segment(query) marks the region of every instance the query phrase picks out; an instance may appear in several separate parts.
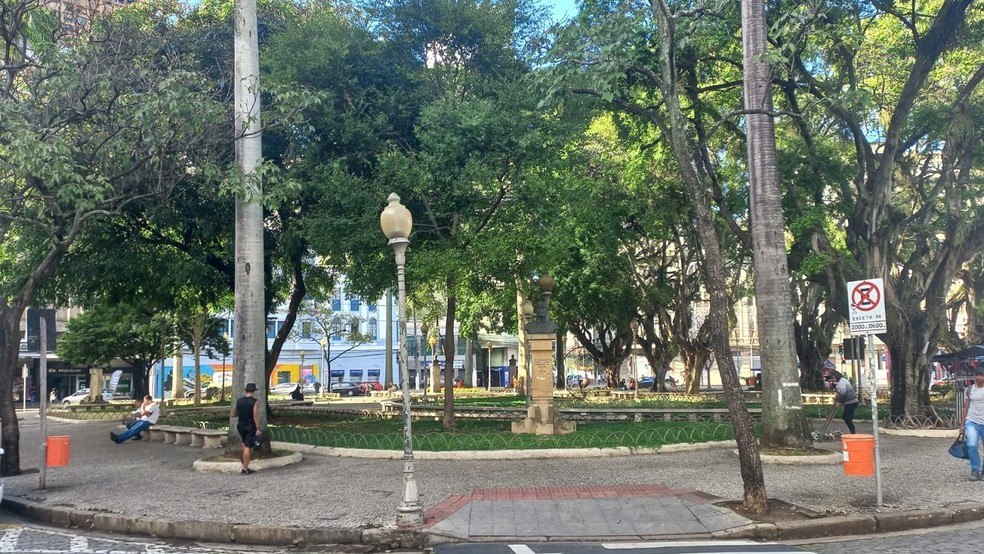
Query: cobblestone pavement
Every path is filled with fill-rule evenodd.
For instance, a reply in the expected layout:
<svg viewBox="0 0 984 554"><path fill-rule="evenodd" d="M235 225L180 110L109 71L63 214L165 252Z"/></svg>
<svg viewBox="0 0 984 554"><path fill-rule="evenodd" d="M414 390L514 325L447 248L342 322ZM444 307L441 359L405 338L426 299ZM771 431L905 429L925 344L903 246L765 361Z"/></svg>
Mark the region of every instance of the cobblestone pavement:
<svg viewBox="0 0 984 554"><path fill-rule="evenodd" d="M939 527L878 536L870 538L821 543L798 544L799 548L820 554L856 554L860 552L867 554L933 554L937 553L958 554L978 554L984 550L981 544L981 534L984 529L984 522L975 522L958 526Z"/></svg>

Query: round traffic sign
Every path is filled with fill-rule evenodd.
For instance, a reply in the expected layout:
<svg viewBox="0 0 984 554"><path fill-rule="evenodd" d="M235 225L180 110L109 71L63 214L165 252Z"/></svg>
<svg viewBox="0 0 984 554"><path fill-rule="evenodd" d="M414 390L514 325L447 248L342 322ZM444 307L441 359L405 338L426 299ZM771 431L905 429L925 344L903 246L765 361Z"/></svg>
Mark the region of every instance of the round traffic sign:
<svg viewBox="0 0 984 554"><path fill-rule="evenodd" d="M851 292L851 307L859 311L864 312L874 310L880 304L881 298L881 292L875 283L868 281L862 281L855 286Z"/></svg>

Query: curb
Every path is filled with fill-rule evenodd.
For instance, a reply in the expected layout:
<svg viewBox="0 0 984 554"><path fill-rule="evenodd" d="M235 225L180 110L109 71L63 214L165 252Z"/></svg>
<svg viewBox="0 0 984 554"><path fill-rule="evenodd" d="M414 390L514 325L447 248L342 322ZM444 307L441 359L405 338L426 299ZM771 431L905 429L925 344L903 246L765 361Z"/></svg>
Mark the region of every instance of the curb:
<svg viewBox="0 0 984 554"><path fill-rule="evenodd" d="M711 533L713 539L755 539L787 541L799 541L836 536L868 536L874 534L921 529L984 520L984 505L972 505L955 509L946 508L935 510L914 510L902 512L890 512L868 515L834 516L822 517L810 520L769 523L752 523L739 527L717 532Z"/></svg>
<svg viewBox="0 0 984 554"><path fill-rule="evenodd" d="M362 545L385 549L423 549L447 542L455 542L453 538L416 529L376 528L299 528L193 521L184 520L180 521L148 517L139 517L45 506L38 503L21 499L3 498L0 507L31 520L58 527L88 529L123 535L137 535L165 539L177 539L221 543L231 543L274 546L329 545Z"/></svg>
<svg viewBox="0 0 984 554"><path fill-rule="evenodd" d="M418 529L376 528L300 528L206 522L139 517L45 506L28 500L3 498L0 507L34 521L59 527L89 529L124 535L137 535L157 538L275 546L327 545L362 545L384 550L403 549L424 549L450 542L502 542L513 540L554 542L561 540L607 542L628 540L634 538L652 541L691 539L756 539L787 541L797 541L835 536L859 536L949 525L984 520L984 504L934 510L918 510L860 515L822 517L810 520L769 523L752 523L726 530L707 533L667 536L625 537L564 537L530 536L517 537L485 536L459 537Z"/></svg>

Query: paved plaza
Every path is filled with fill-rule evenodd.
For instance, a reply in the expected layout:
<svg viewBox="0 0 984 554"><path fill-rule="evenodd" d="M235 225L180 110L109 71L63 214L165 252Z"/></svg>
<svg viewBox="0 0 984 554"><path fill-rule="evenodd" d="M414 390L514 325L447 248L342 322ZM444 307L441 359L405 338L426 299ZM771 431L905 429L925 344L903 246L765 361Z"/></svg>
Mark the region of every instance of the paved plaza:
<svg viewBox="0 0 984 554"><path fill-rule="evenodd" d="M536 459L488 459L431 459L422 451L415 466L425 514L425 525L406 534L393 529L402 489L401 460L317 455L308 450L300 464L258 471L252 475L195 472L192 463L217 451L146 441L110 442L109 435L116 421L69 422L49 420L48 434L71 436L70 465L47 470L47 489L41 492L37 472L6 478L6 508L41 521L127 533L214 541L346 543L422 546L449 541L494 540L642 540L688 538L749 538L781 539L825 535L824 529L836 523L836 532L870 533L895 528L929 526L984 518L984 483L967 482L967 462L948 457L946 450L953 438L881 435L883 507L876 506L875 478L845 476L840 465L764 465L768 495L826 516L787 525L759 525L715 503L742 498L742 487L733 446L689 447L681 451L627 456L592 449L571 457ZM39 467L39 419L29 411L21 421L22 469ZM818 446L837 452L840 443L823 443Z"/></svg>

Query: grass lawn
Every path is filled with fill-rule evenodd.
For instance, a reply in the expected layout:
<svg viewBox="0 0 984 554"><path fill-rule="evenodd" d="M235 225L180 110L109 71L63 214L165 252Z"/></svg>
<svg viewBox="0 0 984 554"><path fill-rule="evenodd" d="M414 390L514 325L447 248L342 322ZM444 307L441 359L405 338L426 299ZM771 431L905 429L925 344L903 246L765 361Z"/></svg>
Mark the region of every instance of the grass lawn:
<svg viewBox="0 0 984 554"><path fill-rule="evenodd" d="M511 433L509 420L458 420L452 432L444 431L441 421L417 420L412 423L414 449L435 451L569 448L657 447L667 444L707 442L733 439L733 430L729 424L704 422L596 422L578 423L576 432L565 435L538 436ZM395 450L402 450L403 428L401 419L357 418L343 419L334 414L326 415L309 412L292 412L276 416L268 426L271 440L332 447ZM229 419L206 414L190 419L182 417L166 418L166 424L197 426L205 421L209 427L224 428Z"/></svg>

